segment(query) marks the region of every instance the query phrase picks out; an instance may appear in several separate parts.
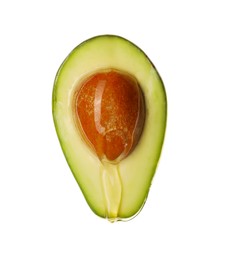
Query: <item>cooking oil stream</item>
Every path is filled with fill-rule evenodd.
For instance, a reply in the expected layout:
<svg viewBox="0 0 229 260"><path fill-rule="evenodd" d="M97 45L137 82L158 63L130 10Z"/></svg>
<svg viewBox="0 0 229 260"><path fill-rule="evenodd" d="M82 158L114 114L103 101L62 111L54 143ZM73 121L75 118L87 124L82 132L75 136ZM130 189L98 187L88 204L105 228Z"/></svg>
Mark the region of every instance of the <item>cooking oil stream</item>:
<svg viewBox="0 0 229 260"><path fill-rule="evenodd" d="M113 164L109 162L105 161L102 161L100 170L101 174L102 184L103 189L106 208L106 217L107 217L109 221L113 222L118 220L119 210L121 202L122 192L122 184L120 176L119 168L119 164Z"/></svg>

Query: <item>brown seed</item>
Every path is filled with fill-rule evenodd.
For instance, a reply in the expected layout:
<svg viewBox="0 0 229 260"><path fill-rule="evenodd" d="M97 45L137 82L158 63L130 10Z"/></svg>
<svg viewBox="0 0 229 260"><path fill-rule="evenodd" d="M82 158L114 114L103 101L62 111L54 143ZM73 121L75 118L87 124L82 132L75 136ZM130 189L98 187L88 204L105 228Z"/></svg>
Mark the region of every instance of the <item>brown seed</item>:
<svg viewBox="0 0 229 260"><path fill-rule="evenodd" d="M117 162L129 155L138 142L143 129L145 114L144 99L140 88L134 77L116 70L110 70L108 71L99 72L89 77L82 83L76 96L76 117L85 140L95 151L98 156L101 160L105 159L111 161Z"/></svg>

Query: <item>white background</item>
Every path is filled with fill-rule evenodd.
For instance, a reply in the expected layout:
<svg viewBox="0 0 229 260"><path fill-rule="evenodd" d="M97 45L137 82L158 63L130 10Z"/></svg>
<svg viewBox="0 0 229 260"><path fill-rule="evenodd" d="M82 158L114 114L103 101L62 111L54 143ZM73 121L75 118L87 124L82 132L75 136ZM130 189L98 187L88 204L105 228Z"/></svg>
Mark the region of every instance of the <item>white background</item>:
<svg viewBox="0 0 229 260"><path fill-rule="evenodd" d="M0 259L45 259L136 259L229 259L229 90L229 10L226 0L208 1L117 1L36 1L1 1L0 8L0 180ZM165 143L159 166L152 185L146 205L137 217L128 222L111 223L94 215L87 205L66 163L57 139L52 119L51 108L52 87L56 71L63 60L76 45L93 36L107 33L120 35L132 41L145 51L157 68L165 83L168 99L168 122Z"/></svg>

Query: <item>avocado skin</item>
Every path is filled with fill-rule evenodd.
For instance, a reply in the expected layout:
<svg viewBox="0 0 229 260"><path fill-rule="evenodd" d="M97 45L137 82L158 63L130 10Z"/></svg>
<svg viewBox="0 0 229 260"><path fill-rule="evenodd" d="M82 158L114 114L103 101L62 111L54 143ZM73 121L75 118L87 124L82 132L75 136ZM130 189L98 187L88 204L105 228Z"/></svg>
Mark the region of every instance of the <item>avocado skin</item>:
<svg viewBox="0 0 229 260"><path fill-rule="evenodd" d="M114 35L99 35L83 42L75 48L67 57L61 65L55 77L52 100L52 110L55 127L61 147L67 162L88 204L94 213L103 218L110 218L107 209L106 201L104 198L104 189L101 179L101 164L97 157L87 147L80 136L75 124L72 112L72 99L77 87L77 83L86 75L93 73L94 71L106 68L112 68L127 72L136 77L142 89L146 105L146 113L145 126L140 140L132 154L119 163L118 170L118 174L121 181L122 191L122 195L118 213L114 220L127 220L137 215L145 204L148 195L152 180L156 170L162 149L165 135L167 116L167 100L165 88L162 80L154 65L143 51L130 41L122 37Z"/></svg>

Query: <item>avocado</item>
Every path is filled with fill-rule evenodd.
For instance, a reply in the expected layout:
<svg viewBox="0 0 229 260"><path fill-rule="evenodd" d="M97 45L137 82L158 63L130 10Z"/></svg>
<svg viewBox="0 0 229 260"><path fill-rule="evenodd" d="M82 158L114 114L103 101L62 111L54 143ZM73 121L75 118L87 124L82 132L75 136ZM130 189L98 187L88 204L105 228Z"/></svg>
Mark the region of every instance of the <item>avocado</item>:
<svg viewBox="0 0 229 260"><path fill-rule="evenodd" d="M52 110L55 128L65 157L72 172L89 206L95 214L112 222L120 220L127 220L133 218L142 208L146 200L160 156L164 140L167 112L167 102L165 89L162 80L155 67L143 51L130 41L119 36L113 35L100 35L87 40L76 47L67 57L59 68L54 83L52 101Z"/></svg>

